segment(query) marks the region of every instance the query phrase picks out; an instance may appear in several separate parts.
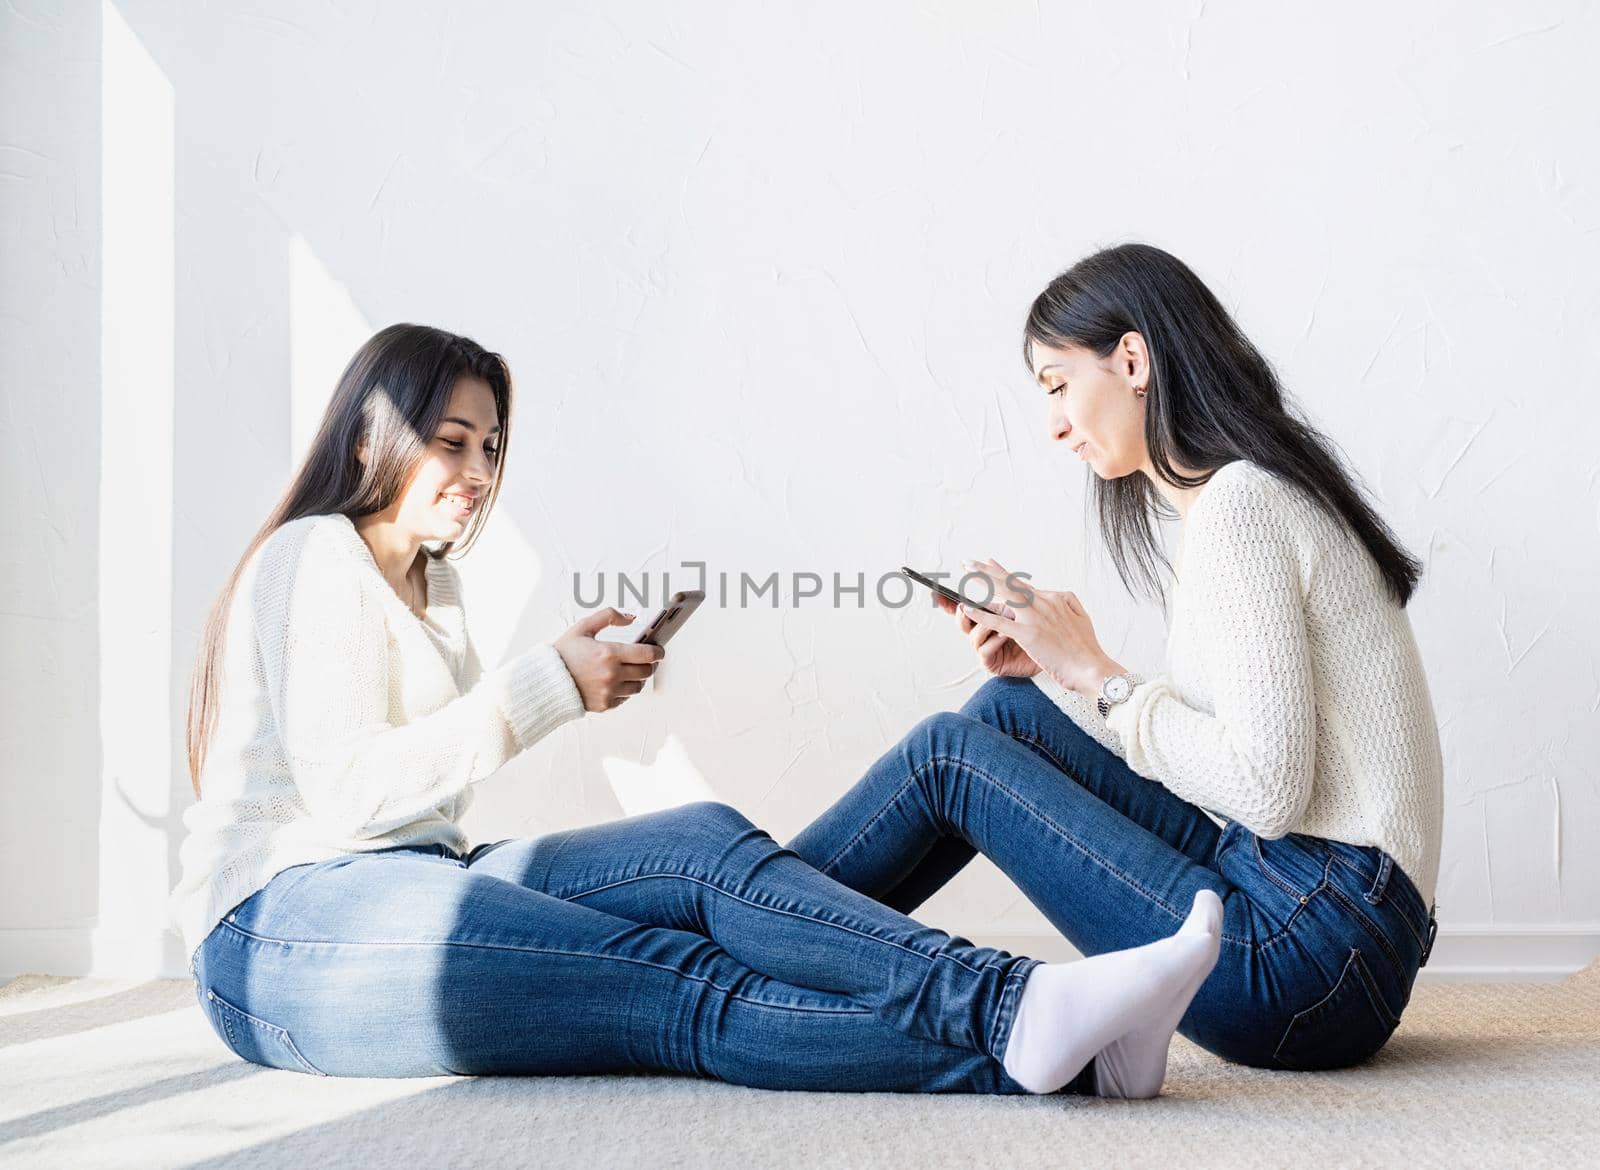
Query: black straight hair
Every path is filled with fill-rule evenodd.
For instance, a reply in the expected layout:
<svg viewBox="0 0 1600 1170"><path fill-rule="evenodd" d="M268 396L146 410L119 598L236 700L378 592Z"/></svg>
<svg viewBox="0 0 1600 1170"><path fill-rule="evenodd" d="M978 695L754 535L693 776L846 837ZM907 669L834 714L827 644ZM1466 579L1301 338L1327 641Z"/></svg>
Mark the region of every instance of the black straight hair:
<svg viewBox="0 0 1600 1170"><path fill-rule="evenodd" d="M1165 250L1137 242L1096 251L1053 279L1031 304L1024 329L1023 356L1032 374L1034 344L1083 347L1104 361L1129 331L1142 335L1149 357L1145 435L1153 469L1165 482L1181 488L1198 487L1229 462L1244 459L1301 488L1315 503L1355 534L1373 557L1393 597L1404 608L1416 588L1423 566L1401 544L1360 492L1334 444L1286 405L1282 388L1273 369L1210 290L1188 266ZM1153 520L1177 515L1147 476L1136 473L1114 479L1093 478L1093 506L1117 572L1129 593L1166 602L1157 566L1172 568L1157 539ZM1191 477L1177 473L1174 463L1199 473Z"/></svg>
<svg viewBox="0 0 1600 1170"><path fill-rule="evenodd" d="M339 513L353 520L388 509L411 480L444 416L456 381L465 375L482 379L492 391L500 430L494 478L462 540L445 542L436 550L421 548L426 557L440 559L459 546L463 556L476 540L499 495L509 443L512 385L507 362L471 339L430 326L401 323L382 328L357 351L341 375L301 466L235 565L206 619L191 679L186 724L187 760L196 797L217 710L223 640L232 599L243 569L257 549L280 527L301 517ZM358 445L366 449L367 459L357 458Z"/></svg>

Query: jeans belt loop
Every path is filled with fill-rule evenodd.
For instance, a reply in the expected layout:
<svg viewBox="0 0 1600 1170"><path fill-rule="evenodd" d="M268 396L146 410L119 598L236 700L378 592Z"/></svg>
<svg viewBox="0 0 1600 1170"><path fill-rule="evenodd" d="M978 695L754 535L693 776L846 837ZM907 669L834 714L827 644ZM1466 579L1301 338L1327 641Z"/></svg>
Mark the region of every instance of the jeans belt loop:
<svg viewBox="0 0 1600 1170"><path fill-rule="evenodd" d="M1385 851L1379 851L1379 865L1371 888L1365 893L1364 897L1369 904L1376 905L1382 902L1392 872L1393 862L1389 854Z"/></svg>
<svg viewBox="0 0 1600 1170"><path fill-rule="evenodd" d="M1428 930L1426 942L1422 952L1419 967L1426 965L1431 954L1437 933L1438 927L1434 907L1430 907Z"/></svg>

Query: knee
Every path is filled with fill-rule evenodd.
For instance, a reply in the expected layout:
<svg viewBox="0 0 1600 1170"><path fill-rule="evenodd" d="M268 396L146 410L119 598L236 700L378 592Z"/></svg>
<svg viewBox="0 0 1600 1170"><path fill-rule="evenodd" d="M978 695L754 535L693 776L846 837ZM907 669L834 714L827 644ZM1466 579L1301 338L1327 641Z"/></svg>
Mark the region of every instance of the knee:
<svg viewBox="0 0 1600 1170"><path fill-rule="evenodd" d="M1006 721L1006 713L1030 692L1039 693L1031 680L1005 677L991 677L966 701L959 713L997 727L1003 727Z"/></svg>
<svg viewBox="0 0 1600 1170"><path fill-rule="evenodd" d="M680 821L680 830L720 842L728 842L754 830L759 831L747 817L731 805L716 801L700 801L684 805L675 810L675 818Z"/></svg>
<svg viewBox="0 0 1600 1170"><path fill-rule="evenodd" d="M907 737L911 742L920 744L949 743L954 735L966 726L970 726L971 720L965 714L947 711L942 711L931 714L919 721L913 728Z"/></svg>
<svg viewBox="0 0 1600 1170"><path fill-rule="evenodd" d="M1002 739L995 728L964 713L945 711L934 713L920 720L901 742L902 759L919 775L931 776L943 773L939 767L923 768L924 764L968 759Z"/></svg>
<svg viewBox="0 0 1600 1170"><path fill-rule="evenodd" d="M705 800L676 808L668 828L670 851L677 862L691 871L712 879L714 883L741 882L756 867L780 851L780 847L769 834L757 827L743 814L728 804Z"/></svg>

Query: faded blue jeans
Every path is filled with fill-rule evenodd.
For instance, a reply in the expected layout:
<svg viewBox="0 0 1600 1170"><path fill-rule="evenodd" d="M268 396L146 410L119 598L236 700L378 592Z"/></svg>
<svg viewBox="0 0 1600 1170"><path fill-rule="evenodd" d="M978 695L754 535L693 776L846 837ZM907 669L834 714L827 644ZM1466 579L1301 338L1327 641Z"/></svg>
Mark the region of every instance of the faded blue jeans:
<svg viewBox="0 0 1600 1170"><path fill-rule="evenodd" d="M1265 840L1233 821L1220 829L1202 810L1135 772L1080 728L1029 680L990 679L958 713L940 713L921 722L789 845L822 872L905 913L914 910L980 851L991 859L1085 956L1141 945L1175 932L1200 888L1215 890L1226 909L1219 961L1180 1022L1180 1033L1226 1060L1260 1067L1303 1070L1340 1067L1361 1061L1382 1047L1397 1025L1437 929L1433 914L1402 869L1383 851L1299 834Z"/></svg>
<svg viewBox="0 0 1600 1170"><path fill-rule="evenodd" d="M393 848L288 868L226 915L195 952L193 967L200 1002L216 1032L235 1054L255 1063L310 1073L388 1077L488 1073L583 1074L623 1070L675 1071L760 1087L832 1090L1022 1092L999 1065L1023 984L1037 962L951 938L821 875L726 805L704 803L582 829L479 846L463 857L441 845ZM1067 1090L1091 1092L1092 1063Z"/></svg>

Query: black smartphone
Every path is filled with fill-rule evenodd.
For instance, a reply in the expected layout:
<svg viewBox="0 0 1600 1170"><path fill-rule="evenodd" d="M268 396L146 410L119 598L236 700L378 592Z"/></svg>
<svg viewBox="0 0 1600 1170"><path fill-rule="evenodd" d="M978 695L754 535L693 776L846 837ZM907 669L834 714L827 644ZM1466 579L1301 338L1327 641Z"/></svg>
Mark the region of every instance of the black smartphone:
<svg viewBox="0 0 1600 1170"><path fill-rule="evenodd" d="M965 596L930 578L908 567L902 566L901 572L914 581L932 590L948 600L958 605L967 605L974 608L997 612L993 604L985 604Z"/></svg>
<svg viewBox="0 0 1600 1170"><path fill-rule="evenodd" d="M702 589L674 593L663 610L654 620L649 627L636 641L640 644L650 644L663 646L686 622L704 600L706 595Z"/></svg>

